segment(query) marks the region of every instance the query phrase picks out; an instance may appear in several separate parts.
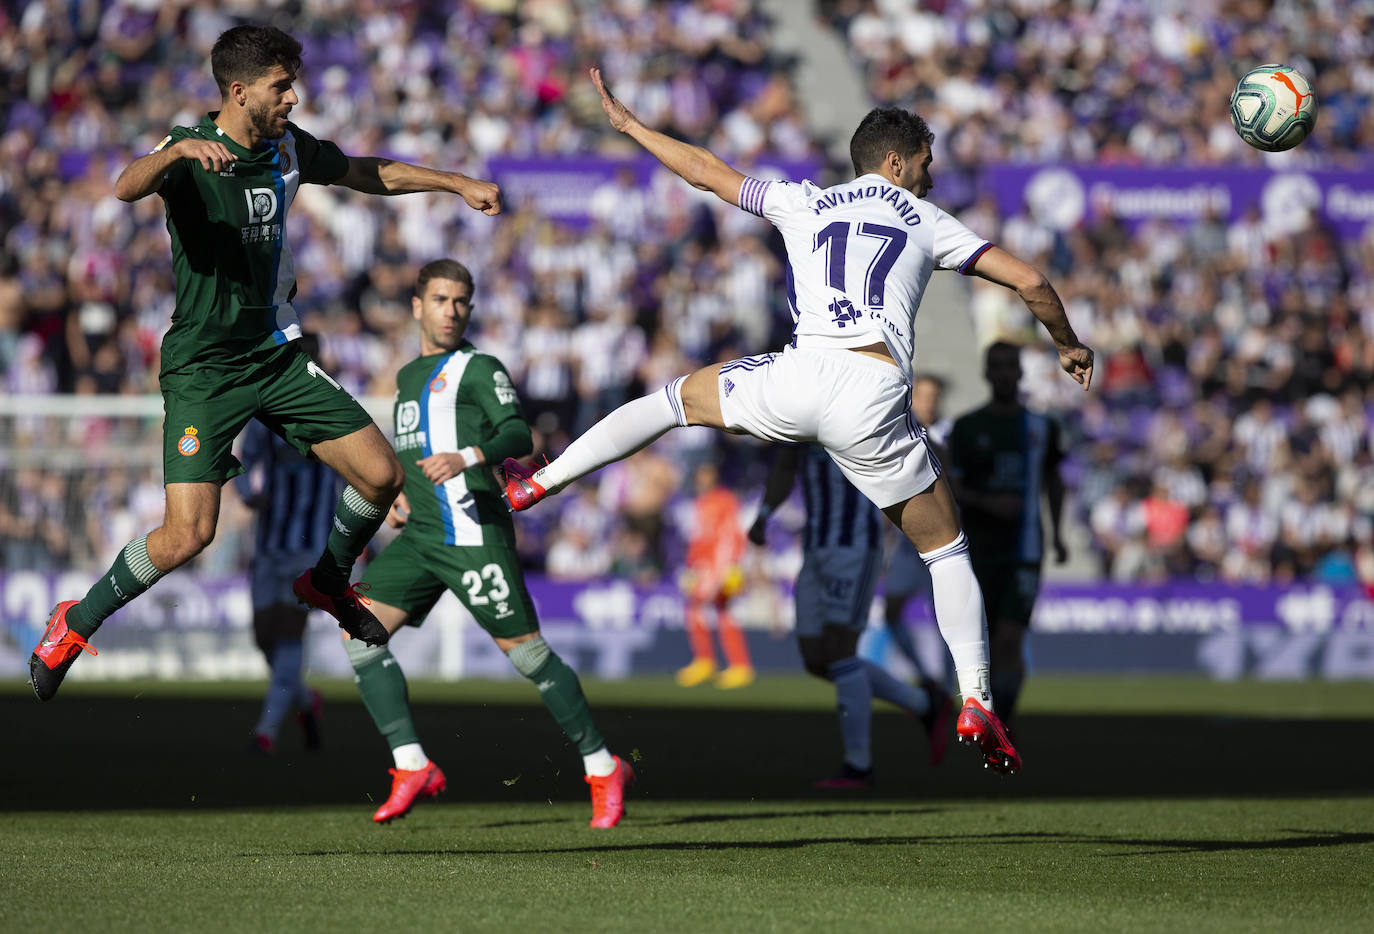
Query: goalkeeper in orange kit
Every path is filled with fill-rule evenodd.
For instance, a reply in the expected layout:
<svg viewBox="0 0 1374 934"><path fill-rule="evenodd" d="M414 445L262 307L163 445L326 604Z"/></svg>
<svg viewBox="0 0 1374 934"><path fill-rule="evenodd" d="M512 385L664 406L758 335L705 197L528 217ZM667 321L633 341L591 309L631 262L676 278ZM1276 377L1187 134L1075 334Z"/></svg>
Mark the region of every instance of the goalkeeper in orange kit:
<svg viewBox="0 0 1374 934"><path fill-rule="evenodd" d="M713 463L703 463L696 468L692 476L695 499L693 505L693 526L681 583L686 596L686 626L694 660L675 674L678 684L688 688L714 678L717 687L724 689L744 687L754 680L755 675L745 638L729 610L729 601L742 589L743 575L739 564L745 548L745 534L740 524L738 499L731 491L720 485L719 471ZM727 667L719 672L711 633L707 623L707 606L713 607L721 644Z"/></svg>

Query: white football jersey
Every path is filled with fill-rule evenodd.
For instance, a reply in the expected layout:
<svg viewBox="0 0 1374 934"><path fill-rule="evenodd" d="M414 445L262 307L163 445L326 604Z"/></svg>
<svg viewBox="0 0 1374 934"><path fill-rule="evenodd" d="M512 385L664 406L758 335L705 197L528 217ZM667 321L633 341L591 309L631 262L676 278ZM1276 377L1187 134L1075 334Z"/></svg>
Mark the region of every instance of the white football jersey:
<svg viewBox="0 0 1374 934"><path fill-rule="evenodd" d="M897 364L910 375L914 318L934 265L967 273L980 255L992 246L950 215L876 174L867 174L847 183L823 189L808 181L796 183L745 178L740 191L740 207L767 219L783 233L788 258L787 295L794 322L794 347L858 347L884 340Z"/></svg>

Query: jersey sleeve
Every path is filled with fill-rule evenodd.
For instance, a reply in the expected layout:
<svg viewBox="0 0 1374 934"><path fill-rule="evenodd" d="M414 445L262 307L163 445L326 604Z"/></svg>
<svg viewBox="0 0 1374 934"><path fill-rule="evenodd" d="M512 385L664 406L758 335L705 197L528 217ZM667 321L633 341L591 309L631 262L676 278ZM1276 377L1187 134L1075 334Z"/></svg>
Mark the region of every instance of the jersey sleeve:
<svg viewBox="0 0 1374 934"><path fill-rule="evenodd" d="M966 275L971 274L973 265L982 254L991 248L993 244L974 233L952 215L937 209L935 214L933 255L942 268L954 270Z"/></svg>
<svg viewBox="0 0 1374 934"><path fill-rule="evenodd" d="M805 196L802 186L791 182L761 179L746 176L741 185L739 200L740 208L763 218L778 226L792 213L805 205Z"/></svg>
<svg viewBox="0 0 1374 934"><path fill-rule="evenodd" d="M478 407L492 426L491 436L483 438L460 437L460 444L480 446L487 464L498 464L508 457L518 458L529 454L533 449L530 429L523 415L513 382L502 364L496 358L478 353L469 364L463 377L463 390Z"/></svg>
<svg viewBox="0 0 1374 934"><path fill-rule="evenodd" d="M170 166L164 173L162 183L158 190L161 195L174 190L189 178L190 167L189 160L179 159ZM176 126L153 149L149 154L158 152L175 143L194 135L189 127Z"/></svg>
<svg viewBox="0 0 1374 934"><path fill-rule="evenodd" d="M303 183L328 185L337 181L347 173L349 165L348 159L334 142L327 140L319 140L293 124L291 128L296 144L296 150L300 163L300 178Z"/></svg>

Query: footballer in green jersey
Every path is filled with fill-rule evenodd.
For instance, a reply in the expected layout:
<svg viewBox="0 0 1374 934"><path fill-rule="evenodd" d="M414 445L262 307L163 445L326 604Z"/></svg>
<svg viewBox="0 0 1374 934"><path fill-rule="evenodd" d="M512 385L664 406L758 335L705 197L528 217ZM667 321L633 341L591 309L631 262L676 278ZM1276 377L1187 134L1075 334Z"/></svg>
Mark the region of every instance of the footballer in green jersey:
<svg viewBox="0 0 1374 934"><path fill-rule="evenodd" d="M132 162L116 180L115 196L130 203L157 192L165 202L176 284L176 308L163 347L160 379L166 414L164 425L165 519L161 527L129 543L82 600L59 602L30 661L30 680L39 699L51 700L69 668L106 617L204 549L215 535L222 484L243 470L229 448L247 421L256 417L291 444L334 468L348 484L337 504L331 537L317 566L305 570L293 588L300 599L333 615L345 630L370 643L383 643L388 634L347 584L354 561L383 520L405 477L392 449L361 407L296 345L300 330L294 309L295 280L286 219L299 184L335 184L373 195L442 190L460 195L471 208L493 216L501 209L498 186L464 176L373 157L349 157L332 143L317 140L287 119L299 99L292 88L301 64L301 44L275 27L243 24L220 34L211 51L211 69L221 93L221 107L193 127L175 127L154 151Z"/></svg>
<svg viewBox="0 0 1374 934"><path fill-rule="evenodd" d="M412 305L420 330L421 356L400 369L395 407L396 448L405 471L405 488L391 508L387 522L403 530L366 569L358 588L387 632L422 622L446 589L456 594L521 674L534 682L546 707L582 755L593 804L592 827L613 827L624 813L624 786L634 777L630 766L608 752L593 720L576 674L543 640L515 550L513 526L490 465L531 453L531 435L509 375L498 359L481 353L464 338L472 310L473 281L468 269L451 259L433 261L420 270ZM431 797L444 789L447 778L423 751L410 712L405 677L399 664L386 645L369 645L345 635L345 644L364 703L391 748L395 764L390 795L372 818L382 824L406 814L417 800Z"/></svg>
<svg viewBox="0 0 1374 934"><path fill-rule="evenodd" d="M1029 411L1017 400L1021 370L1018 345L995 341L986 351L985 376L992 390L992 402L955 420L948 442L950 472L961 508L973 566L984 599L990 634L990 677L994 706L1004 720L1011 718L1025 675L1023 643L1038 592L1044 550L1041 499L1042 490L1049 505L1051 541L1058 564L1068 559L1060 528L1064 487L1059 472L1062 455L1059 426L1047 416Z"/></svg>

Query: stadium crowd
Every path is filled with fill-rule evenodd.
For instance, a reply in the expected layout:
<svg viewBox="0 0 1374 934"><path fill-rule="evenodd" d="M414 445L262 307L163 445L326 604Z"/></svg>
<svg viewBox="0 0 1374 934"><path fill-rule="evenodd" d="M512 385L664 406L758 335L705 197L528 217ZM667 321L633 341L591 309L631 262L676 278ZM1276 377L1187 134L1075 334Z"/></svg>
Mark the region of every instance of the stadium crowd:
<svg viewBox="0 0 1374 934"><path fill-rule="evenodd" d="M1126 229L1109 220L1064 234L1021 214L1005 217L977 190L980 170L994 160L1230 163L1254 158L1232 134L1223 105L1239 52L1262 46L1318 75L1323 118L1296 158L1348 162L1373 142L1374 14L1358 3L1323 2L1310 29L1325 22L1336 42L1314 43L1285 5L1226 3L1174 7L1156 22L1140 3L824 3L865 72L875 102L917 107L936 130L937 200L978 232L1049 271L1083 340L1099 352L1096 388L1085 398L1063 377L1015 296L974 283L972 306L981 340L1025 339L1026 390L1033 407L1067 414L1068 480L1106 576L1150 581L1180 574L1249 582L1307 577L1374 582L1374 437L1370 434L1374 348L1374 235L1350 243L1313 222L1301 237L1277 237L1253 217ZM502 359L516 379L541 450L555 451L613 405L703 363L778 347L787 337L778 242L758 217L719 209L680 184L645 190L626 174L592 194L586 230L558 225L524 202L493 222L433 195L367 200L333 188L303 189L291 222L303 324L321 337L321 363L353 392L384 396L417 346L408 301L416 268L441 253L464 260L478 280L473 342ZM296 123L344 148L455 168L483 178L490 157L625 152L607 132L584 67L595 61L645 121L703 142L745 170L761 152L823 162L757 4L748 0L472 1L441 5L304 0L271 6L273 20L306 44ZM206 63L215 35L253 11L234 3L36 0L0 11L0 350L5 393L156 393L159 343L174 306L160 200L124 205L112 197L112 177L177 124L193 123L219 99ZM62 424L14 418L1 428L13 454L0 469L0 531L6 567L96 567L116 545L160 517L159 419L76 419ZM602 472L518 523L528 562L564 579L622 573L648 581L679 567L691 509L685 485L693 464L712 457L746 497L761 490L764 465L754 442L687 429ZM25 447L127 450L142 442L154 451L147 465L74 473L21 467ZM215 554L227 570L242 562L247 516L226 515Z"/></svg>

